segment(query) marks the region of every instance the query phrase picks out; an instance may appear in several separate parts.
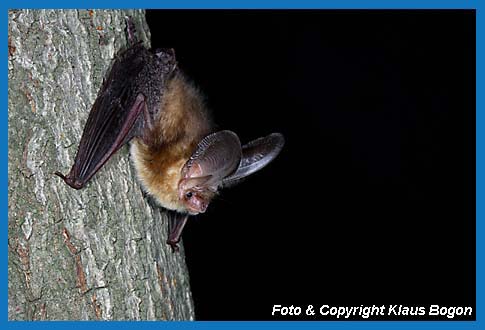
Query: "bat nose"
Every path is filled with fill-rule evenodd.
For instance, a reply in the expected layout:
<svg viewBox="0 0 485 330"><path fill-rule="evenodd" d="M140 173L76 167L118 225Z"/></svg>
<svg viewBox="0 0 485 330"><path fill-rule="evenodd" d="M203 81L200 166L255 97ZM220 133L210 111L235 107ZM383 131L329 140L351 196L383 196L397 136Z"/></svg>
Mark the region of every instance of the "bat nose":
<svg viewBox="0 0 485 330"><path fill-rule="evenodd" d="M198 199L193 199L187 206L190 211L191 214L197 214L204 213L206 210L208 206L208 203L202 200Z"/></svg>
<svg viewBox="0 0 485 330"><path fill-rule="evenodd" d="M199 209L200 209L200 213L204 213L206 210L208 206L208 203L204 202L200 202Z"/></svg>

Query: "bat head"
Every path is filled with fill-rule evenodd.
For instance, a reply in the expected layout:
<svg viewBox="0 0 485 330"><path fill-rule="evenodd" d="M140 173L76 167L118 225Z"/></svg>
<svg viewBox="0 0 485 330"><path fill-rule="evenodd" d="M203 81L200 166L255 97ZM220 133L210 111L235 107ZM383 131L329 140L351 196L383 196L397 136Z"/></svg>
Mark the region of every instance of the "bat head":
<svg viewBox="0 0 485 330"><path fill-rule="evenodd" d="M188 212L192 215L194 215L205 212L210 202L215 195L217 191L217 186L210 185L211 177L206 175L205 177L201 177L187 178L180 180L178 188L180 201L183 203Z"/></svg>
<svg viewBox="0 0 485 330"><path fill-rule="evenodd" d="M179 199L190 214L194 214L203 213L214 196L217 192L218 188L222 186L224 178L235 172L239 165L241 160L241 145L239 139L235 133L226 130L210 134L203 138L198 144L190 159L186 162L181 171L181 179L178 186Z"/></svg>

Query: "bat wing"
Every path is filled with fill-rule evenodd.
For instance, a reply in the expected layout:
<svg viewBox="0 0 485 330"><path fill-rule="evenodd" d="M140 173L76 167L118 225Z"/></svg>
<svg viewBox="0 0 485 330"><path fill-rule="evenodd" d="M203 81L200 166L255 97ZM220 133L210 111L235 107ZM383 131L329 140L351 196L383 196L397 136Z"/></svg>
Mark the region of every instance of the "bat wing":
<svg viewBox="0 0 485 330"><path fill-rule="evenodd" d="M271 162L281 151L284 145L284 138L282 134L278 133L273 133L265 137L261 137L246 144L242 147L242 158L238 168L234 173L223 179L223 186L226 187L231 186L238 183L242 179L260 170Z"/></svg>
<svg viewBox="0 0 485 330"><path fill-rule="evenodd" d="M144 116L150 116L147 106L147 100L140 82L140 77L144 72L151 55L142 44L136 44L120 55L113 63L111 70L100 91L90 113L84 129L74 164L66 177L58 172L56 172L68 185L76 189L82 188L90 179L107 161L110 157L133 137L141 134L144 126Z"/></svg>

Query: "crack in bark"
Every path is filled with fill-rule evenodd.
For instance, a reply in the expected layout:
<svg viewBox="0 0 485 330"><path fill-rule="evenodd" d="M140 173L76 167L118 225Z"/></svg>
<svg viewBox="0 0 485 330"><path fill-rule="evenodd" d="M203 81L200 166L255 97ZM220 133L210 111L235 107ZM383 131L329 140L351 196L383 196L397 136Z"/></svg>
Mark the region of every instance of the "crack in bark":
<svg viewBox="0 0 485 330"><path fill-rule="evenodd" d="M97 301L96 293L94 292L91 297L91 298L93 309L95 313L96 317L98 320L102 318L102 313L101 306Z"/></svg>
<svg viewBox="0 0 485 330"><path fill-rule="evenodd" d="M30 127L29 129L28 127L26 140L24 148L22 155L22 162L20 170L22 174L25 178L30 179L33 175L32 171L28 168L27 163L28 154L29 148L29 144L32 138L33 132L33 131Z"/></svg>
<svg viewBox="0 0 485 330"><path fill-rule="evenodd" d="M156 267L157 273L158 283L162 296L164 295L164 285L163 287L164 278L163 273L157 261L156 263Z"/></svg>
<svg viewBox="0 0 485 330"><path fill-rule="evenodd" d="M86 277L83 267L80 252L82 251L77 248L72 244L70 234L64 226L62 233L64 238L64 242L66 245L69 251L74 257L76 268L76 273L77 283L76 287L80 288L81 294L85 294L88 291Z"/></svg>
<svg viewBox="0 0 485 330"><path fill-rule="evenodd" d="M12 41L10 37L8 37L8 51L9 57L12 57L14 54L16 50L16 47L14 46Z"/></svg>

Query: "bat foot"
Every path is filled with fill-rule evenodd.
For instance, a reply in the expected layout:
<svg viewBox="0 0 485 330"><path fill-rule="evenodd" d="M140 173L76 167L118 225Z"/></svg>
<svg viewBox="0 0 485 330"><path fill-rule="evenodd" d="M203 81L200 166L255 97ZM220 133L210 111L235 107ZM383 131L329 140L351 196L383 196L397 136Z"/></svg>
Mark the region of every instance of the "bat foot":
<svg viewBox="0 0 485 330"><path fill-rule="evenodd" d="M169 227L168 225L169 233L166 243L171 246L173 252L179 251L178 243L180 242L181 235L186 223L188 218L188 214L183 214L175 213L169 217Z"/></svg>
<svg viewBox="0 0 485 330"><path fill-rule="evenodd" d="M179 252L179 248L178 244L179 240L176 241L172 240L167 240L166 244L170 245L171 249L172 249L172 253Z"/></svg>

